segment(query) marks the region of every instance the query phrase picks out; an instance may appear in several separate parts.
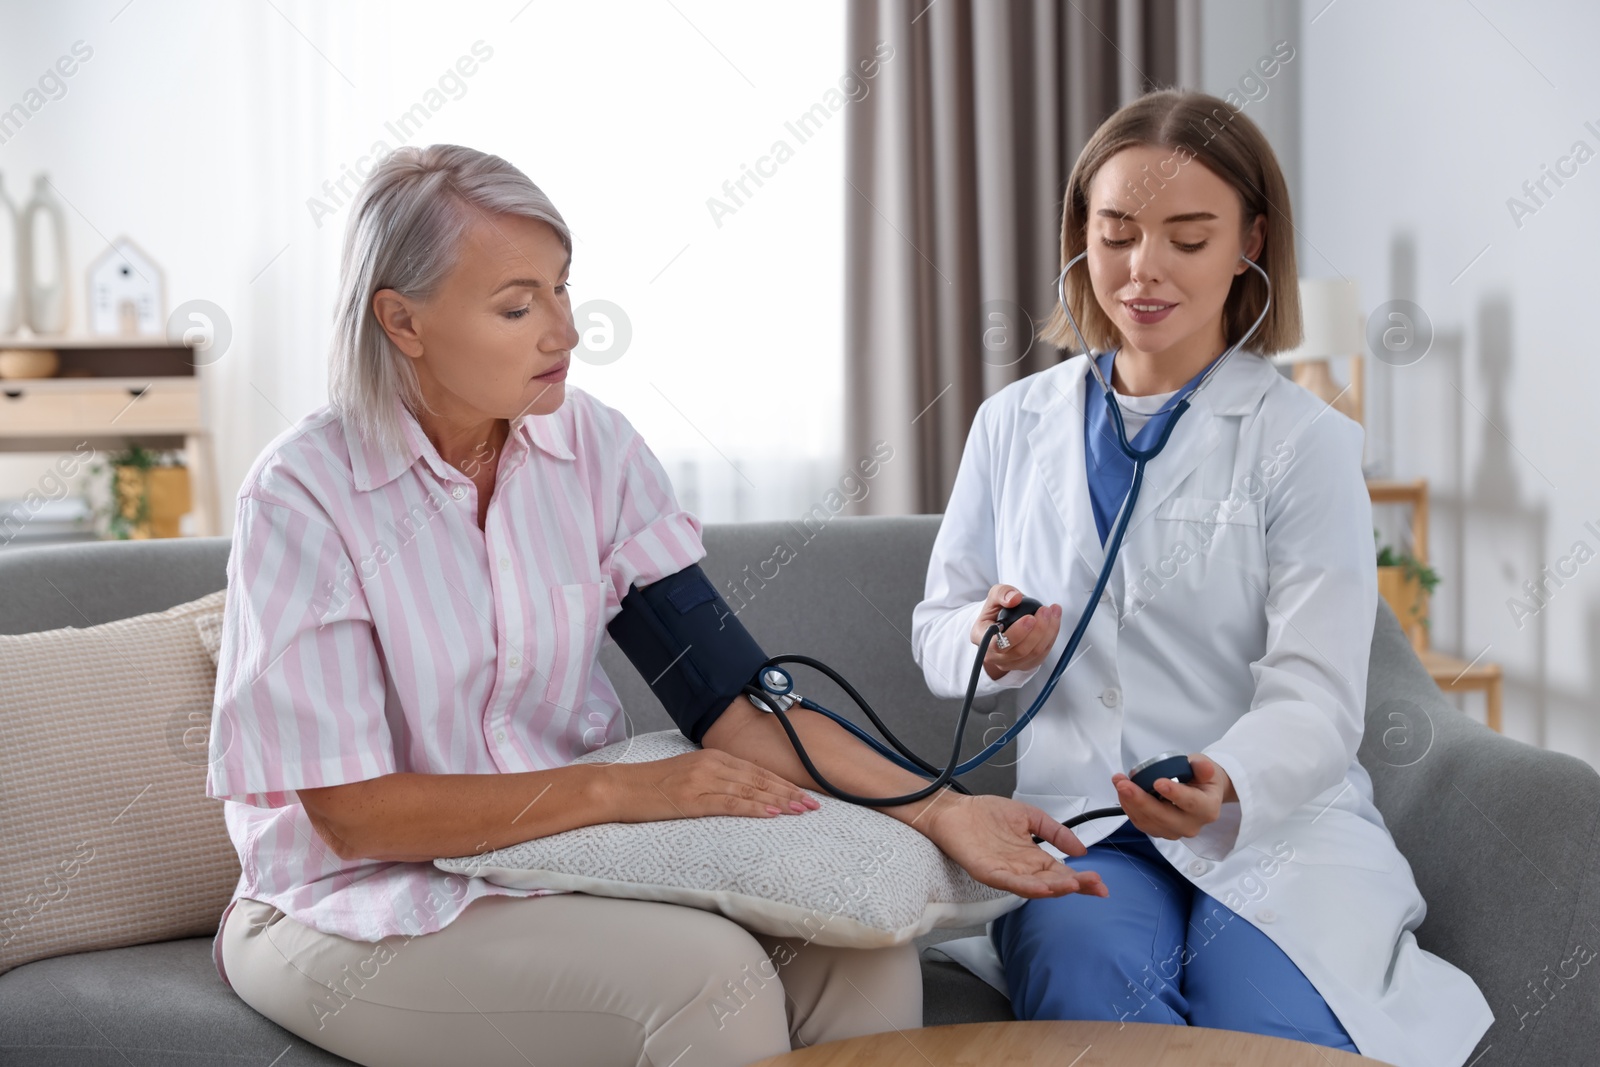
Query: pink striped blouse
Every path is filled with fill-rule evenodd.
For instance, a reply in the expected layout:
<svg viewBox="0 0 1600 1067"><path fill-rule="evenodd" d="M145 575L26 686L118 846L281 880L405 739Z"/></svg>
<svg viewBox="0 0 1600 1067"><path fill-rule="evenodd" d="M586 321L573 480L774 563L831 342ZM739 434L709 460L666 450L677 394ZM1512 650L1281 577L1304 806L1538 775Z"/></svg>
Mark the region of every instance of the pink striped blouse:
<svg viewBox="0 0 1600 1067"><path fill-rule="evenodd" d="M596 660L608 623L633 582L646 583L703 559L699 520L679 508L664 469L625 417L569 383L565 401L554 414L516 419L503 449L484 529L477 527L478 491L468 474L447 465L399 401L407 454L385 456L326 406L277 437L258 457L238 495L212 725L207 795L225 800L226 823L241 860L242 876L222 920L241 896L264 901L314 929L364 941L438 931L481 895L542 895L550 890L515 890L441 871L430 863L340 859L318 836L293 791L359 781L394 772L497 773L551 769L625 735L625 719L616 692ZM224 983L219 925L212 955Z"/></svg>

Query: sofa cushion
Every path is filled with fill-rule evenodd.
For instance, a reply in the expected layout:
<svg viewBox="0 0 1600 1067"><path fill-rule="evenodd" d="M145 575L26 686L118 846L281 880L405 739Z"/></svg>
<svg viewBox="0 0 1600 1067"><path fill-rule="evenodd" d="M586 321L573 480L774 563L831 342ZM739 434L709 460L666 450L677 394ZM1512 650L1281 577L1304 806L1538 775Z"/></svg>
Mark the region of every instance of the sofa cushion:
<svg viewBox="0 0 1600 1067"><path fill-rule="evenodd" d="M6 754L0 782L0 972L46 956L212 933L241 873L218 803L204 792L215 669L200 640L196 620L221 611L221 592L164 611L87 628L0 636L0 751Z"/></svg>
<svg viewBox="0 0 1600 1067"><path fill-rule="evenodd" d="M21 966L0 977L0 1063L15 1067L262 1067L346 1067L353 1062L316 1047L260 1015L217 979L208 936L117 949L66 955Z"/></svg>
<svg viewBox="0 0 1600 1067"><path fill-rule="evenodd" d="M760 818L717 816L638 823L604 823L538 838L477 855L434 860L441 869L516 888L551 888L603 896L668 902L717 912L756 932L830 946L869 948L904 943L937 927L979 925L1021 905L1021 898L977 882L920 832L880 812L809 790L822 807L801 815ZM575 763L639 763L674 757L699 748L676 731L661 731L623 740L580 757Z"/></svg>

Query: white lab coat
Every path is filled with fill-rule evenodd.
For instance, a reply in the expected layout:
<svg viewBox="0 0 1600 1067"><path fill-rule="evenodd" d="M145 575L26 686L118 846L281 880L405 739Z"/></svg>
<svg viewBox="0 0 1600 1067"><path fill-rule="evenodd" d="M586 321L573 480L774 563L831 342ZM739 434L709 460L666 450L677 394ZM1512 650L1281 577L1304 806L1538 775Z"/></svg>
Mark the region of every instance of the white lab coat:
<svg viewBox="0 0 1600 1067"><path fill-rule="evenodd" d="M1150 462L1118 561L1074 661L1021 739L1015 796L1062 820L1089 808L1117 805L1110 775L1162 751L1205 752L1229 774L1240 799L1194 839L1153 843L1186 878L1270 936L1305 973L1365 1055L1406 1067L1460 1067L1494 1017L1471 977L1417 945L1413 932L1426 913L1412 874L1373 804L1370 779L1358 760L1377 592L1370 504L1361 472L1362 429L1248 351L1239 351L1193 397L1162 454ZM924 599L913 612L912 644L931 690L944 698L963 694L976 649L969 635L990 586L1003 582L1064 609L1060 634L1043 667L994 679L981 672L980 695L1020 686L1019 709L1029 705L1064 647L1105 557L1089 503L1083 440L1086 359L1075 358L1011 384L980 405L931 557ZM1077 832L1086 845L1112 833L1120 819L1085 823Z"/></svg>

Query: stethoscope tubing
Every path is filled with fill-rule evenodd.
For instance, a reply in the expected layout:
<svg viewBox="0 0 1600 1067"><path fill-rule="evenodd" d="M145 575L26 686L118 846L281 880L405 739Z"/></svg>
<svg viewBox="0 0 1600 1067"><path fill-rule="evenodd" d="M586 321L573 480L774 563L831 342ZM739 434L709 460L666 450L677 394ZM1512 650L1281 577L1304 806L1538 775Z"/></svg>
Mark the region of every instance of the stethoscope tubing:
<svg viewBox="0 0 1600 1067"><path fill-rule="evenodd" d="M866 806L886 807L918 802L948 785L962 792L969 792L957 779L989 761L1022 732L1042 708L1071 662L1103 595L1137 501L1147 463L1162 452L1190 402L1225 363L1258 330L1271 306L1271 280L1264 269L1246 256L1240 257L1267 281L1268 299L1250 329L1212 364L1193 389L1175 405L1157 440L1148 449L1135 449L1129 441L1120 408L1068 306L1065 293L1066 272L1087 256L1087 249L1067 262L1057 279L1058 300L1107 403L1116 430L1118 448L1135 464L1131 484L1117 515L1095 586L1049 676L1026 710L1002 736L962 763L960 753L988 646L1002 630L998 623L991 623L980 640L954 734L951 754L943 767L937 767L917 755L894 734L859 693L837 672L814 658L797 655L772 656L757 675L765 680L769 668L782 672L787 688L773 692L752 684L744 687L745 695L775 715L806 770L821 789L842 800ZM793 680L781 667L785 662L807 665L829 676L862 709L887 744L842 716L797 693L792 698L804 708L825 715L896 765L933 780L926 787L895 797L866 797L837 788L815 766L776 695L792 694ZM1068 828L1091 819L1124 814L1118 807L1084 812L1065 823Z"/></svg>

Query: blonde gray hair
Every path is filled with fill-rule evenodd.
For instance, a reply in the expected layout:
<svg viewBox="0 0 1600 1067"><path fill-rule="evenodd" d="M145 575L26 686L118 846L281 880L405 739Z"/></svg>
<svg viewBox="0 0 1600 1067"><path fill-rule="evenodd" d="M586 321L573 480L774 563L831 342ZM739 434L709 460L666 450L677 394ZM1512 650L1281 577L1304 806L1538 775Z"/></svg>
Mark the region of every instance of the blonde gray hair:
<svg viewBox="0 0 1600 1067"><path fill-rule="evenodd" d="M364 439L376 440L386 452L401 452L406 444L393 404L397 395L412 413L430 410L421 394L413 363L388 337L373 312L374 294L388 288L419 301L431 296L456 263L462 239L477 215L514 215L545 222L556 231L570 257L573 243L567 225L547 196L518 169L498 156L456 145L438 144L426 147L403 146L386 156L358 190L345 230L329 372L330 402Z"/></svg>

